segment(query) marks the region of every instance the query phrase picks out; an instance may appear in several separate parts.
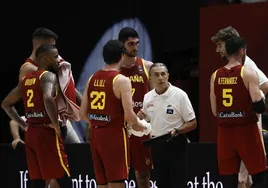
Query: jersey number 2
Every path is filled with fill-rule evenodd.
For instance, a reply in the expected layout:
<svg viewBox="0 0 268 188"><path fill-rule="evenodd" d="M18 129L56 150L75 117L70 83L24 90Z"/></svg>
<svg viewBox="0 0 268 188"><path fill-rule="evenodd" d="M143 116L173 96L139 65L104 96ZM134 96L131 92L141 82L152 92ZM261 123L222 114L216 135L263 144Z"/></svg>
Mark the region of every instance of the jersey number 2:
<svg viewBox="0 0 268 188"><path fill-rule="evenodd" d="M223 91L222 95L223 97L223 101L222 101L224 106L227 107L231 107L233 103L233 96L231 95L232 91L232 89L225 89L221 90Z"/></svg>
<svg viewBox="0 0 268 188"><path fill-rule="evenodd" d="M102 110L106 107L105 106L106 93L101 91L101 92L96 91L92 91L90 94L90 98L94 98L93 99L91 103L91 108L93 109L97 109Z"/></svg>
<svg viewBox="0 0 268 188"><path fill-rule="evenodd" d="M34 102L33 104L32 99L34 95L34 93L32 89L28 89L27 92L27 96L28 98L27 103L27 107L34 107Z"/></svg>

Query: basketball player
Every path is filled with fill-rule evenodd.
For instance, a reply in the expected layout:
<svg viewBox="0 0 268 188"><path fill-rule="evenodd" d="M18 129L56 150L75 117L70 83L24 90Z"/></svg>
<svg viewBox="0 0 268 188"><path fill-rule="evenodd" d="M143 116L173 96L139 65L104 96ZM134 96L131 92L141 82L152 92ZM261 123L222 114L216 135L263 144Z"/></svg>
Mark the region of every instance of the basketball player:
<svg viewBox="0 0 268 188"><path fill-rule="evenodd" d="M37 49L38 49L40 45L45 44L56 45L56 40L58 39L58 35L54 32L51 30L47 28L38 28L33 32L32 37L32 44L33 48L30 56L26 59L24 63L20 68L19 77L19 81L29 73L29 72L36 71L38 67L37 68L37 63L35 62L36 58L35 53ZM13 126L11 130L12 135L16 136L12 142L12 146L15 148L18 143L23 143L19 136L19 131L18 126L15 122L16 126L17 127ZM11 100L11 101L19 95L18 93L20 92L17 85L9 94L8 94L2 102L2 107L7 102ZM77 135L74 129L70 129L66 131L69 132L69 137L71 137L71 140L76 140L77 142ZM82 97L81 93L77 90L76 91L76 100L78 105L80 106ZM14 126L14 123L12 122Z"/></svg>
<svg viewBox="0 0 268 188"><path fill-rule="evenodd" d="M70 176L69 167L62 139L60 135L60 127L58 119L58 113L56 100L59 87L56 75L59 63L58 60L58 49L53 45L42 44L36 51L36 62L38 66L38 69L29 73L23 78L21 78L18 88L21 90L13 101L9 101L7 105L3 106L4 109L11 119L17 122L23 129L27 130L25 136L25 148L27 164L30 178L34 185L32 186L40 188L45 186L45 180L56 179L60 187L65 187L63 179L64 176ZM23 120L14 107L15 103L22 97L23 99L26 121Z"/></svg>
<svg viewBox="0 0 268 188"><path fill-rule="evenodd" d="M128 178L129 172L129 141L124 121L126 121L128 126L137 131L142 131L146 128L138 121L138 118L135 114L132 107L131 84L129 79L119 73L119 69L124 56L125 49L122 43L117 40L110 40L103 46L103 57L106 64L102 69L98 71L90 77L84 91L80 112L80 117L91 125L90 139L92 156L96 180L99 188L123 188L125 180Z"/></svg>
<svg viewBox="0 0 268 188"><path fill-rule="evenodd" d="M232 36L240 36L237 30L231 26L228 26L228 27L221 29L212 37L212 41L216 44L217 48L216 47L216 52L220 54L223 60L227 62L228 60L225 45L226 40ZM259 87L265 96L268 92L268 79L265 75L257 66L254 61L247 56L246 56L244 64L245 66L249 66L251 67L257 72L259 80ZM249 176L248 172L242 160L238 178L239 180L239 184L238 188L248 188L251 186L252 182L251 176ZM258 125L260 133L262 133L262 120L260 115L259 118Z"/></svg>
<svg viewBox="0 0 268 188"><path fill-rule="evenodd" d="M133 107L135 113L137 114L143 106L143 98L145 94L149 91L149 86L151 90L153 88L149 82L149 78L148 74L149 70L153 63L145 60L139 57L137 57L137 53L139 44L139 36L137 32L133 28L129 27L125 27L120 30L118 38L124 44L125 50L126 48L125 56L120 69L120 73L129 78L131 82L132 87ZM130 137L130 143L131 165L135 171L136 180L139 188L150 188L150 170L152 169L152 165L151 148L143 145L142 141L150 138L150 135L145 135L141 137L136 136L132 134Z"/></svg>
<svg viewBox="0 0 268 188"><path fill-rule="evenodd" d="M233 188L237 188L237 175L239 171L241 161L242 159L250 175L252 175L253 183L252 187L262 187L264 182L264 173L266 169L266 159L262 139L257 125L258 117L256 113L262 114L265 110L265 105L259 88L257 72L250 67L242 65L246 57L246 43L244 39L236 36L231 36L225 43L226 50L228 59L228 63L214 72L211 77L210 92L211 107L214 115L218 120L218 161L219 173L225 177L226 177L228 183L227 187Z"/></svg>

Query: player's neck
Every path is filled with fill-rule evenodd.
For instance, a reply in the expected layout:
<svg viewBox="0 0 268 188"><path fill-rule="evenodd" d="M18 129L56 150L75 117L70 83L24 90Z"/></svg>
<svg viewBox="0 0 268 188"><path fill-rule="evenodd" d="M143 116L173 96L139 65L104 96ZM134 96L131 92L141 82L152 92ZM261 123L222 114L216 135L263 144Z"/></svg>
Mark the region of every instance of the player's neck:
<svg viewBox="0 0 268 188"><path fill-rule="evenodd" d="M238 65L241 65L241 63L235 59L229 59L229 61L227 65L225 65L225 68L229 69Z"/></svg>
<svg viewBox="0 0 268 188"><path fill-rule="evenodd" d="M121 66L126 68L130 68L134 66L136 61L137 57L131 57L125 56Z"/></svg>
<svg viewBox="0 0 268 188"><path fill-rule="evenodd" d="M35 50L34 52L33 50L29 58L34 61L36 60L35 54Z"/></svg>
<svg viewBox="0 0 268 188"><path fill-rule="evenodd" d="M101 69L104 71L109 71L114 70L119 71L119 63L115 64L109 64L111 65L107 64Z"/></svg>

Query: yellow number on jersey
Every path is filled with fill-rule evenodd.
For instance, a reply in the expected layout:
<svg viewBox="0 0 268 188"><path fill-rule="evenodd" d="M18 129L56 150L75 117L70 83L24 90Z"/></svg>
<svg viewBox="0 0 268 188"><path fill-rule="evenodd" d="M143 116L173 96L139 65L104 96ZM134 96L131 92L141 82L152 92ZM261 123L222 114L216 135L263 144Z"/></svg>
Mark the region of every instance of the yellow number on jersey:
<svg viewBox="0 0 268 188"><path fill-rule="evenodd" d="M90 94L90 98L94 98L93 99L91 103L91 108L93 109L97 109L102 110L106 107L105 106L106 93L101 91L101 92L96 91L92 91ZM98 100L101 99L101 101Z"/></svg>
<svg viewBox="0 0 268 188"><path fill-rule="evenodd" d="M132 88L132 96L134 96L135 90L135 88Z"/></svg>
<svg viewBox="0 0 268 188"><path fill-rule="evenodd" d="M222 101L224 106L227 107L231 107L233 103L233 96L231 95L232 91L232 89L223 89L223 94L222 92L223 98L225 100Z"/></svg>
<svg viewBox="0 0 268 188"><path fill-rule="evenodd" d="M27 107L34 107L34 102L33 104L32 99L34 95L34 94L32 89L28 89L27 92L27 96L28 98L27 103Z"/></svg>

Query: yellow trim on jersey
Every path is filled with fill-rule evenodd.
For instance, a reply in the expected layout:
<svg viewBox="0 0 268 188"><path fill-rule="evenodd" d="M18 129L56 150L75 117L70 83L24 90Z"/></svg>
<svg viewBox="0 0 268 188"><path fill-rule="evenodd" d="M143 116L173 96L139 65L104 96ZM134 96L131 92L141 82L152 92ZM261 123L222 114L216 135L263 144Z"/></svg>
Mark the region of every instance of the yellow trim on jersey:
<svg viewBox="0 0 268 188"><path fill-rule="evenodd" d="M240 72L240 75L243 79L244 71L244 67L243 65Z"/></svg>
<svg viewBox="0 0 268 188"><path fill-rule="evenodd" d="M213 81L215 81L217 73L218 70L216 70L213 74Z"/></svg>
<svg viewBox="0 0 268 188"><path fill-rule="evenodd" d="M22 83L23 81L24 80L26 76L24 76L21 80Z"/></svg>
<svg viewBox="0 0 268 188"><path fill-rule="evenodd" d="M56 136L56 143L58 154L60 161L61 165L65 171L68 176L69 177L70 177L70 173L66 166L65 165L63 161L60 149L59 142L58 134L55 132Z"/></svg>
<svg viewBox="0 0 268 188"><path fill-rule="evenodd" d="M41 78L43 75L44 74L49 71L45 71L41 73L39 77L39 80L41 80Z"/></svg>
<svg viewBox="0 0 268 188"><path fill-rule="evenodd" d="M113 86L115 82L117 79L118 79L121 74L116 75L113 79Z"/></svg>
<svg viewBox="0 0 268 188"><path fill-rule="evenodd" d="M90 81L94 74L89 77L91 78L89 78L87 83L89 84Z"/></svg>
<svg viewBox="0 0 268 188"><path fill-rule="evenodd" d="M125 159L127 171L129 173L128 158L127 142L127 135L125 129L126 128L122 128L123 134L124 143L125 155Z"/></svg>
<svg viewBox="0 0 268 188"><path fill-rule="evenodd" d="M141 59L142 61L143 66L144 70L145 73L148 79L149 79L149 75L147 70L146 67L144 60L145 59Z"/></svg>

